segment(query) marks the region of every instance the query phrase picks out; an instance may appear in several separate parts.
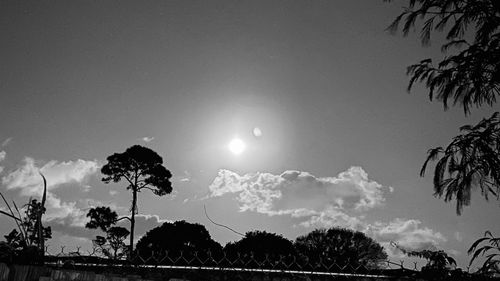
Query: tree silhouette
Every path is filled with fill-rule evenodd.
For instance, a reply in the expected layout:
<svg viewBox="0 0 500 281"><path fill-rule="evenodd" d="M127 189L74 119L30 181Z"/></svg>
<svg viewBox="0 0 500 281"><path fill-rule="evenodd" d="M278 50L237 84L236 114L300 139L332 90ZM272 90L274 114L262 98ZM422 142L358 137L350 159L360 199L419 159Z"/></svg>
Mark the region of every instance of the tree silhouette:
<svg viewBox="0 0 500 281"><path fill-rule="evenodd" d="M441 101L446 110L451 102L463 106L464 114L469 114L472 106L493 105L500 93L500 2L496 0L475 1L453 0L409 0L409 5L392 23L388 28L392 32L398 31L400 22L404 22L402 29L404 35L409 34L418 20L422 20L421 39L424 45L429 43L433 31L446 31L446 41L440 49L447 54L436 66L431 59L425 59L418 63L408 67L407 74L411 77L408 87L409 91L416 82L424 82L429 91L429 98ZM500 129L497 112L487 119L474 126L465 126L460 129L465 133L454 138L446 149L439 147L429 150L427 159L422 168L422 177L429 161L438 161L434 171L434 188L436 196L444 196L445 201L457 199L457 214L461 214L463 207L470 204L470 193L473 186L479 185L483 194L487 199L490 192L498 197L499 182L497 172L500 168L500 154L499 145ZM446 53L453 49L457 51L450 54Z"/></svg>
<svg viewBox="0 0 500 281"><path fill-rule="evenodd" d="M43 182L43 191L41 201L40 203L35 199L30 198L27 204L24 205L25 211L24 210L25 215L23 217L14 200L13 203L14 210L10 205L1 192L0 191L0 196L6 205L8 212L0 210L0 213L13 219L16 224L17 228L13 230L5 237L7 242L4 246L11 249L8 252L14 253L15 257L11 257L18 262L24 263L30 261L43 262L43 258L45 254L45 241L51 238L51 227L44 227L42 221L43 214L46 212L45 204L47 196L47 182L45 177L40 172Z"/></svg>
<svg viewBox="0 0 500 281"><path fill-rule="evenodd" d="M471 246L468 251L469 255L474 254L469 264L469 267L478 257L483 256L487 258L483 263L482 267L480 268L480 272L492 274L493 276L496 274L500 274L500 238L498 237L495 238L490 231L486 231L483 238L476 240Z"/></svg>
<svg viewBox="0 0 500 281"><path fill-rule="evenodd" d="M460 128L463 133L455 137L451 143L445 148L439 147L429 150L427 159L422 167L421 174L423 176L429 161L435 160L440 157L435 167L434 180L434 185L435 195L440 197L444 196L444 201L456 200L456 212L460 215L464 206L469 206L471 199L471 189L474 185L479 187L484 198L488 200L490 193L499 200L500 190L500 116L498 112L490 118L484 119L475 126L464 126Z"/></svg>
<svg viewBox="0 0 500 281"><path fill-rule="evenodd" d="M102 179L104 183L117 182L124 180L127 182L127 189L132 191L132 201L130 221L130 239L129 252L133 253L133 248L135 221L135 216L138 212L137 203L137 197L138 193L145 189L152 191L155 195L162 196L168 194L172 191L170 179L172 176L171 172L163 166L163 159L157 153L150 149L139 145L134 145L122 153L115 153L107 158L108 163L102 167L101 172L106 176Z"/></svg>
<svg viewBox="0 0 500 281"><path fill-rule="evenodd" d="M116 212L111 210L109 207L98 207L90 209L86 216L90 218L90 221L84 227L91 229L96 229L98 228L105 232L106 232L109 227L117 222L118 216Z"/></svg>
<svg viewBox="0 0 500 281"><path fill-rule="evenodd" d="M391 241L391 245L395 247L401 251L405 254L410 257L416 257L426 259L428 263L423 267L428 270L430 269L435 270L445 270L452 266L456 266L456 260L452 257L448 255L445 251L441 250L434 250L430 249L420 250L410 250L403 247Z"/></svg>
<svg viewBox="0 0 500 281"><path fill-rule="evenodd" d="M416 82L424 82L429 91L429 98L441 101L446 110L451 100L454 105L462 105L465 115L469 114L472 106L480 107L484 105L493 106L500 94L500 0L469 1L465 0L409 0L409 5L393 22L388 29L393 32L398 31L400 22L404 22L402 30L404 35L408 34L418 20L422 20L421 37L423 45L429 44L432 31L446 31L446 41L440 48L447 55L436 65L431 59L425 59L418 63L408 67L407 74L411 77L408 87L409 91ZM459 216L465 206L470 205L471 189L478 186L486 201L490 194L499 198L500 194L500 127L499 112L495 112L489 119L484 119L474 126L467 125L461 128L462 134L456 136L446 148L438 147L430 150L420 173L423 177L429 161L437 161L434 171L434 194L440 197L444 196L444 201L457 200L456 211ZM487 245L478 249L475 253L482 253L483 249L500 251L500 249ZM469 253L473 251L486 238L481 238L474 243ZM483 266L491 268L487 260ZM500 260L494 260L496 266L500 265ZM471 262L478 256L474 255ZM455 50L451 55L449 50Z"/></svg>
<svg viewBox="0 0 500 281"><path fill-rule="evenodd" d="M329 229L317 229L304 236L298 237L294 244L297 252L309 261L309 264L325 265L329 266L335 264L341 267L348 265L355 267L362 266L369 268L377 268L379 264L387 259L387 255L381 245L361 232L348 229L334 227Z"/></svg>
<svg viewBox="0 0 500 281"><path fill-rule="evenodd" d="M453 0L410 0L409 5L393 22L388 28L392 32L398 31L400 22L404 22L402 29L404 35L408 35L418 20L422 20L421 39L424 45L429 43L433 31L446 31L446 41L441 48L447 55L435 66L431 59L424 59L419 63L409 66L407 73L410 77L408 91L417 82L424 82L429 90L429 99L439 99L447 110L450 101L462 105L465 114L470 113L471 106L493 105L500 94L500 2L495 0L475 1ZM444 197L444 201L457 200L456 212L460 215L464 207L470 204L471 187L479 186L486 200L490 193L498 197L500 185L498 174L500 167L500 127L497 113L473 126L468 125L461 128L462 134L454 138L446 149L439 147L429 150L427 159L422 168L421 174L423 177L429 161L438 161L434 171L434 184L435 196ZM452 48L457 51L448 54Z"/></svg>
<svg viewBox="0 0 500 281"><path fill-rule="evenodd" d="M119 220L117 213L108 207L98 207L94 208L91 208L87 214L90 219L85 226L86 228L93 229L100 229L106 233L106 237L98 236L93 240L94 245L99 248L102 253L108 257L114 259L120 258L127 253L126 246L124 242L123 242L130 233L126 228L114 226Z"/></svg>
<svg viewBox="0 0 500 281"><path fill-rule="evenodd" d="M266 232L267 231L251 231L246 233L244 237L238 241L227 243L223 250L232 258L234 258L239 254L252 254L256 259L261 260L266 259L266 255L269 261L278 261L281 256L287 256L295 253L295 250L291 241L278 234Z"/></svg>
<svg viewBox="0 0 500 281"><path fill-rule="evenodd" d="M399 24L403 21L402 31L405 36L412 30L419 19L423 22L420 34L422 43L428 46L433 31L446 31L446 41L440 49L445 53L453 49L458 51L446 56L436 64L429 58L408 67L407 74L411 77L408 87L410 91L415 82L424 82L429 90L429 98L441 101L445 109L448 108L450 100L454 104L460 104L466 114L470 113L471 106L493 105L500 94L500 29L500 2L496 0L471 1L459 0L409 0L409 5L392 23L387 29L395 33L399 28Z"/></svg>
<svg viewBox="0 0 500 281"><path fill-rule="evenodd" d="M182 220L173 223L167 222L158 227L149 230L137 243L136 252L140 257L145 258L152 256L157 257L162 257L167 251L169 256L176 257L181 254L186 255L192 254L198 252L205 254L209 251L212 253L216 253L222 251L222 246L211 238L210 234L203 225L195 223L190 223Z"/></svg>

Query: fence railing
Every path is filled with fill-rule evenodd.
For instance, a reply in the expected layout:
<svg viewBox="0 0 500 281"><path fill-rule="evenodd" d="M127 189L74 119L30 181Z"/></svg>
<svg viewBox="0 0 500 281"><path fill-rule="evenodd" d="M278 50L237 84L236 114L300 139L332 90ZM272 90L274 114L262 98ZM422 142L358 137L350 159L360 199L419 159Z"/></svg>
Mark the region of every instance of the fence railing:
<svg viewBox="0 0 500 281"><path fill-rule="evenodd" d="M56 252L47 252L45 256L45 263L58 266L71 267L137 267L135 268L189 270L222 271L257 272L299 274L329 275L383 276L397 276L410 275L416 271L416 263L413 268L406 267L403 261L397 262L387 260L361 263L347 260L342 263L330 259L309 257L297 255L281 255L250 253L195 251L158 252L145 255L133 254L128 256L124 255L111 259L109 253L106 255L97 248L88 251L82 251L80 247L70 252L66 247L62 247Z"/></svg>
<svg viewBox="0 0 500 281"><path fill-rule="evenodd" d="M46 251L43 260L38 259L30 263L37 268L45 268L51 272L49 280L60 281L70 280L56 277L71 274L71 280L78 281L104 280L111 281L121 280L134 281L143 280L147 281L179 279L190 280L274 280L279 281L302 280L315 280L319 281L338 280L468 280L499 280L484 276L464 272L460 270L422 271L417 269L415 264L409 266L402 261L396 262L388 260L362 263L346 260L342 263L337 262L334 258L306 257L298 255L277 255L257 253L248 253L197 251L151 253L147 255L112 253L96 248L89 250L84 250L80 248L70 249L66 247L60 247L55 251ZM18 260L9 263L19 275L23 267L18 266L24 262ZM28 281L41 280L36 278L32 280L22 279ZM31 272L28 266L27 272ZM44 266L40 267L43 262Z"/></svg>

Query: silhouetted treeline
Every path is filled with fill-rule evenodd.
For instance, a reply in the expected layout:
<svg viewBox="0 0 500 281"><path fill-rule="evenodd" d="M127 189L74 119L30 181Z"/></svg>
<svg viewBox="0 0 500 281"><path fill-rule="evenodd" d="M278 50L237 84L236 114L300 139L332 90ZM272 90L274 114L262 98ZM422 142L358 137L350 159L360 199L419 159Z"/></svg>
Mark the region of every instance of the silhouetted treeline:
<svg viewBox="0 0 500 281"><path fill-rule="evenodd" d="M319 229L311 232L292 241L280 235L263 231L249 231L240 240L228 243L223 247L213 239L203 225L190 223L183 221L178 221L173 223L168 222L147 232L139 241L136 247L135 256L148 260L153 263L174 262L174 258L181 256L186 259L195 257L204 259L211 258L222 262L226 260L234 266L235 262L251 267L267 263L271 266L276 266L280 263L287 264L293 263L306 264L313 269L320 269L324 267L336 266L340 268L347 266L356 267L376 268L387 259L387 255L381 245L361 232L342 228Z"/></svg>

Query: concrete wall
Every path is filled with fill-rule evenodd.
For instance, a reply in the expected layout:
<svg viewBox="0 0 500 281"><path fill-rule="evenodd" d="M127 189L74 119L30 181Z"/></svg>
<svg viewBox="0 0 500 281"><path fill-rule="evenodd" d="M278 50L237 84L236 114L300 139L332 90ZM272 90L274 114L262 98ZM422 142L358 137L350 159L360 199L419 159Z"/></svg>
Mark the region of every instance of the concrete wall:
<svg viewBox="0 0 500 281"><path fill-rule="evenodd" d="M228 280L263 281L322 281L339 280L362 281L412 281L416 279L405 277L360 276L338 275L311 275L303 273L292 273L256 271L248 271L201 269L193 268L189 269L181 268L170 268L166 269L150 268L115 267L113 268L96 267L77 270L77 268L63 268L44 266L30 266L14 265L8 266L0 262L0 281L183 281L187 280L192 281L203 280L224 281Z"/></svg>

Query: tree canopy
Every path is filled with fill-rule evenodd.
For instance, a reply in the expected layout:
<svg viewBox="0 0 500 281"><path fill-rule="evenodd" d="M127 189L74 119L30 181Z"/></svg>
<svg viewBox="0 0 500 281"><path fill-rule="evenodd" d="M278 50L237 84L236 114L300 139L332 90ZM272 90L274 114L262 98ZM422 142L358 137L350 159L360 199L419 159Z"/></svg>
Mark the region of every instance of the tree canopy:
<svg viewBox="0 0 500 281"><path fill-rule="evenodd" d="M232 256L236 254L248 254L252 253L256 258L261 259L267 256L272 259L276 259L280 256L286 256L295 253L292 241L289 240L280 235L263 231L251 231L246 233L244 237L238 241L227 243L223 250L228 254Z"/></svg>
<svg viewBox="0 0 500 281"><path fill-rule="evenodd" d="M209 251L213 253L222 251L222 246L217 242L212 239L209 233L203 225L195 223L190 223L183 220L172 223L170 222L165 222L160 226L150 230L137 242L136 252L139 256L145 258L153 255L157 257L160 257L168 251L169 256L175 257L179 256L182 250L183 255L198 252L206 254Z"/></svg>
<svg viewBox="0 0 500 281"><path fill-rule="evenodd" d="M115 224L118 219L118 216L116 212L111 210L109 207L98 207L90 209L86 216L90 218L90 221L84 227L91 229L96 229L98 228L105 232L110 226Z"/></svg>
<svg viewBox="0 0 500 281"><path fill-rule="evenodd" d="M172 176L171 172L163 166L163 158L151 149L138 145L134 145L122 153L115 153L107 158L107 164L102 167L101 172L106 176L102 179L104 183L119 182L124 179L127 184L127 190L132 190L132 201L130 223L130 237L129 252L133 253L133 248L135 221L135 216L138 211L137 204L137 194L144 189L148 189L158 196L162 196L168 194L172 191L172 186L170 180Z"/></svg>
<svg viewBox="0 0 500 281"><path fill-rule="evenodd" d="M329 265L336 264L341 267L346 265L357 266L364 266L370 268L374 268L387 259L387 255L382 246L372 239L361 232L348 229L334 227L329 229L318 229L311 232L306 235L298 237L294 243L297 253L308 259L310 263L315 263Z"/></svg>

